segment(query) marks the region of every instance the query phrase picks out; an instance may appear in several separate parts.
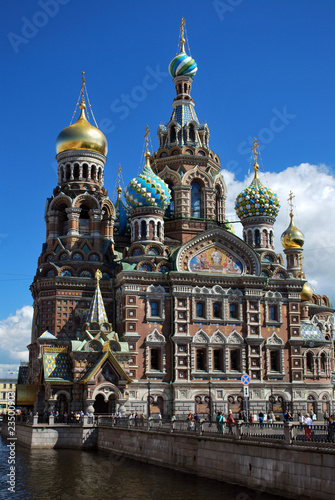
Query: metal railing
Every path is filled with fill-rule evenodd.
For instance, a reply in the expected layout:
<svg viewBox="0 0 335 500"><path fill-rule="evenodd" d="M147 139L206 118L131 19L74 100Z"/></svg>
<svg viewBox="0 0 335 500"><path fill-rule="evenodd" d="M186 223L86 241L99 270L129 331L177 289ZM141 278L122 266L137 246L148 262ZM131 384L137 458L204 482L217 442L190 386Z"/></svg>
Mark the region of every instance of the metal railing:
<svg viewBox="0 0 335 500"><path fill-rule="evenodd" d="M289 444L306 445L310 443L335 447L335 430L331 424L314 424L309 428L302 424L296 423L247 423L243 421L236 421L233 426L227 423L219 424L215 421L206 420L170 419L154 417L142 418L117 417L112 415L82 416L78 419L73 415L57 418L52 415L22 415L15 415L15 422L27 425L94 425L118 428L122 429L139 430L168 433L176 432L180 433L201 435L213 437L220 439L229 439L260 440L277 442L281 441ZM8 421L8 415L3 415L3 423Z"/></svg>

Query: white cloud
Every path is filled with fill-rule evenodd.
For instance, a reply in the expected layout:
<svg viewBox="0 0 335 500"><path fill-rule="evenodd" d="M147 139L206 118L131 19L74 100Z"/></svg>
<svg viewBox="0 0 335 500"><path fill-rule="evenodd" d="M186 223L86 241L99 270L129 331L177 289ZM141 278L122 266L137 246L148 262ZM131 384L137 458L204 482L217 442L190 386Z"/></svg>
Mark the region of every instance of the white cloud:
<svg viewBox="0 0 335 500"><path fill-rule="evenodd" d="M335 299L334 285L335 281L335 267L333 263L335 256L335 226L333 218L335 211L335 178L324 164L319 166L303 163L298 166L289 167L279 173L259 172L260 181L278 194L281 204L281 208L274 227L276 251L282 253L283 248L280 242L281 233L289 226L289 218L288 197L291 189L295 196L294 203L294 221L297 227L303 232L305 237L303 266L308 280L316 289L318 293L326 294ZM237 220L234 207L236 197L242 189L251 183L254 174L249 175L243 182L235 180L234 172L222 171L227 187L226 212L230 220ZM242 236L242 224L234 224L237 236Z"/></svg>
<svg viewBox="0 0 335 500"><path fill-rule="evenodd" d="M20 361L28 361L28 351L25 347L30 343L31 335L31 329L33 314L33 306L24 306L13 315L8 316L6 319L0 320L0 328L1 362L4 363L8 362L11 365L19 362Z"/></svg>

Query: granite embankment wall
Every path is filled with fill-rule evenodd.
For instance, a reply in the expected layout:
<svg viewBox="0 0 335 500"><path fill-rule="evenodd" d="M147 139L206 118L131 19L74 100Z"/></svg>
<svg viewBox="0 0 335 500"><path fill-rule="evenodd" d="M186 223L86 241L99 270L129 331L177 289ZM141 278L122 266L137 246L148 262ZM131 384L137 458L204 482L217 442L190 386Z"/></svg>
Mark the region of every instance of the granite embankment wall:
<svg viewBox="0 0 335 500"><path fill-rule="evenodd" d="M236 484L261 491L266 491L290 498L326 500L335 499L335 455L333 449L321 449L317 447L278 443L242 440L220 439L208 436L189 436L184 433L161 433L144 430L133 430L99 427L98 438L98 449L103 450L134 459L174 469Z"/></svg>
<svg viewBox="0 0 335 500"><path fill-rule="evenodd" d="M96 449L97 443L97 428L90 425L85 426L58 424L52 426L40 424L34 426L16 423L15 430L15 434L18 444L29 448L36 449L68 448L77 449ZM8 430L5 422L2 427L2 432L3 436L8 437Z"/></svg>

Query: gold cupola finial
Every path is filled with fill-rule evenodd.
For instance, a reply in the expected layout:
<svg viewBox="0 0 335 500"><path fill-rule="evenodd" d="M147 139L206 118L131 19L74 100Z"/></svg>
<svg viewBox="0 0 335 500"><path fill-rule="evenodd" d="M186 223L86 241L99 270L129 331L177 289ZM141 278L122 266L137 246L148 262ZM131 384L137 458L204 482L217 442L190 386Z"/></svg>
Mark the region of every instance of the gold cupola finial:
<svg viewBox="0 0 335 500"><path fill-rule="evenodd" d="M81 89L78 101L72 117L71 124L60 132L56 141L56 148L57 154L67 150L92 150L107 156L108 147L106 138L102 132L98 129L92 110L87 92L85 80L85 73L83 70ZM85 112L86 106L86 101L91 114L91 117L95 120L96 127L92 126L87 119ZM79 101L80 99L80 115L77 121L73 125L72 122L75 115Z"/></svg>
<svg viewBox="0 0 335 500"><path fill-rule="evenodd" d="M185 20L183 16L182 18L180 28L180 35L181 53L185 52L184 48L185 44L184 30Z"/></svg>
<svg viewBox="0 0 335 500"><path fill-rule="evenodd" d="M256 138L255 137L253 145L252 150L254 154L254 161L253 168L255 173L254 175L254 179L258 178L258 175L259 165L257 161L258 152L257 149L259 145Z"/></svg>
<svg viewBox="0 0 335 500"><path fill-rule="evenodd" d="M81 94L81 98L80 109L82 109L82 110L86 108L85 99L85 73L86 72L82 71L82 77Z"/></svg>
<svg viewBox="0 0 335 500"><path fill-rule="evenodd" d="M293 195L292 191L290 191L288 200L290 208L290 212L289 215L291 219L292 222L293 220L293 214L294 216L293 209L293 200L295 196Z"/></svg>
<svg viewBox="0 0 335 500"><path fill-rule="evenodd" d="M99 283L102 278L102 272L98 269L96 272L95 276L97 281L97 287L99 287Z"/></svg>
<svg viewBox="0 0 335 500"><path fill-rule="evenodd" d="M146 144L146 150L144 154L145 158L146 158L146 162L145 167L150 167L150 163L149 160L150 156L149 147L149 136L150 130L147 124L146 126L146 132L144 138L145 136Z"/></svg>
<svg viewBox="0 0 335 500"><path fill-rule="evenodd" d="M118 196L117 200L119 201L121 198L122 189L121 186L121 166L119 163L118 174L118 185L117 190Z"/></svg>

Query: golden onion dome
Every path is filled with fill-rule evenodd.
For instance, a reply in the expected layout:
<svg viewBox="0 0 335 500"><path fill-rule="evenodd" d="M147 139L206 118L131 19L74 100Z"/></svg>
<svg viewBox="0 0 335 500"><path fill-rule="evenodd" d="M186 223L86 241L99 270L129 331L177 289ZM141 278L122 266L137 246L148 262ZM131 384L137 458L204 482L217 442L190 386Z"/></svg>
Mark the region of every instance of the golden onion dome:
<svg viewBox="0 0 335 500"><path fill-rule="evenodd" d="M293 220L293 214L290 214L291 220L289 227L283 233L281 237L281 242L283 246L285 249L298 248L302 248L302 247L304 243L304 236L302 232L294 225Z"/></svg>
<svg viewBox="0 0 335 500"><path fill-rule="evenodd" d="M301 301L309 301L311 300L313 295L313 291L311 287L306 283L305 283L301 292L300 297L301 297Z"/></svg>
<svg viewBox="0 0 335 500"><path fill-rule="evenodd" d="M89 123L86 117L85 110L86 106L83 100L80 105L81 112L80 116L76 122L62 130L58 136L56 142L56 150L57 154L68 150L91 150L102 154L106 157L108 149L107 139L100 130Z"/></svg>

